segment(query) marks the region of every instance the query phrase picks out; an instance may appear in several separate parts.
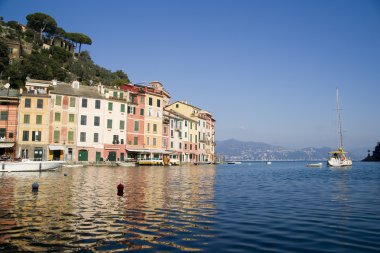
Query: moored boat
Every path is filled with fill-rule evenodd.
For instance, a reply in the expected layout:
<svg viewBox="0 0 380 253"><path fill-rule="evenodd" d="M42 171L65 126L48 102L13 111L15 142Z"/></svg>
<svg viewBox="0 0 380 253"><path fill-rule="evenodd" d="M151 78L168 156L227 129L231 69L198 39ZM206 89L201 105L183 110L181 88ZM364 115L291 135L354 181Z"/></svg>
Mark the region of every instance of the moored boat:
<svg viewBox="0 0 380 253"><path fill-rule="evenodd" d="M55 170L63 165L64 161L34 161L26 159L21 160L23 161L15 162L1 162L0 165L0 171L3 172L27 172L44 171L48 171Z"/></svg>
<svg viewBox="0 0 380 253"><path fill-rule="evenodd" d="M330 157L327 162L328 165L334 167L338 167L351 166L352 164L352 160L348 157L345 155L348 153L343 150L343 139L342 128L340 112L339 96L338 89L336 91L337 121L338 136L339 142L339 146L337 150L331 151L329 152L330 156Z"/></svg>
<svg viewBox="0 0 380 253"><path fill-rule="evenodd" d="M228 161L227 164L241 164L241 162L237 161Z"/></svg>
<svg viewBox="0 0 380 253"><path fill-rule="evenodd" d="M314 163L308 164L305 166L310 167L322 167L323 165L323 163L319 162L321 163Z"/></svg>

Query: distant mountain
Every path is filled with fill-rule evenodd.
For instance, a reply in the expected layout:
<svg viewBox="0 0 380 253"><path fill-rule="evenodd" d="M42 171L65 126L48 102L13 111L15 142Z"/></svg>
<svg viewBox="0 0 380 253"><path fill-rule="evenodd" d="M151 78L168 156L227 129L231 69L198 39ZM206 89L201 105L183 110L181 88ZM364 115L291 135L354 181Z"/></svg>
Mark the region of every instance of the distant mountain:
<svg viewBox="0 0 380 253"><path fill-rule="evenodd" d="M328 152L332 150L331 148L327 147L318 148L312 147L297 149L291 149L283 147L278 146L274 146L266 143L260 142L252 142L240 141L232 139L221 141L216 141L216 154L226 160L253 161L257 160L262 161L270 160L273 161L284 161L289 160L294 161L298 161L328 160ZM362 159L360 155L359 156L352 154L350 154L354 160L358 160Z"/></svg>

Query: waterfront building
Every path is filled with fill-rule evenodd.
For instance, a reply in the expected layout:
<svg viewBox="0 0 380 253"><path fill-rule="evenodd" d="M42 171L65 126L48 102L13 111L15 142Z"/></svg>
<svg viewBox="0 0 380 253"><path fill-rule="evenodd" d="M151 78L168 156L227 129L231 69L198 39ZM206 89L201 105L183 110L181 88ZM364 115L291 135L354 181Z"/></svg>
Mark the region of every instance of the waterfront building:
<svg viewBox="0 0 380 253"><path fill-rule="evenodd" d="M170 156L168 156L172 159L178 159L181 163L182 161L182 127L184 119L177 114L176 112L172 111L170 111L165 108L164 113L164 124L165 122L169 123L164 125L164 129L166 127L168 132L167 143L167 150L170 151Z"/></svg>
<svg viewBox="0 0 380 253"><path fill-rule="evenodd" d="M128 93L123 90L113 87L104 87L103 85L99 85L98 88L99 93L103 95L105 99L104 102L106 103L104 117L104 124L105 128L103 135L104 153L103 155L107 161L124 161L126 157L125 154L126 154L125 145L127 136L126 132L127 126L127 98L126 94Z"/></svg>
<svg viewBox="0 0 380 253"><path fill-rule="evenodd" d="M79 88L79 82L75 81L71 84L54 81L52 83L53 85L50 92L51 99L50 100L50 120L51 118L49 129L49 160L54 160L75 161L77 157L76 143L77 129L78 102Z"/></svg>
<svg viewBox="0 0 380 253"><path fill-rule="evenodd" d="M77 134L76 138L77 148L77 161L88 162L86 161L92 162L104 160L104 134L107 132L105 116L106 108L106 102L99 92L97 87L89 86L80 86L78 82L72 87L78 91L78 103L77 124Z"/></svg>
<svg viewBox="0 0 380 253"><path fill-rule="evenodd" d="M211 127L212 117L210 113L207 113L203 110L199 108L189 104L185 101L178 101L167 106L167 110L172 110L182 115L188 119L184 121L184 126L183 130L184 134L183 139L183 150L184 154L183 161L188 162L199 162L201 157L202 159L206 159L201 152L204 152L198 150L199 144L199 138L200 134L198 130L199 122L200 117L209 120L205 120L210 123L210 140L214 138L215 133L213 128ZM214 162L214 148L210 148L205 145L204 150L209 149L211 153L209 155L210 158L207 159L210 162ZM206 127L207 129L207 122Z"/></svg>
<svg viewBox="0 0 380 253"><path fill-rule="evenodd" d="M209 112L205 111L201 111L199 115L200 120L199 123L200 124L199 131L199 145L200 161L205 162L215 162L215 120L211 114Z"/></svg>
<svg viewBox="0 0 380 253"><path fill-rule="evenodd" d="M127 100L127 110L126 143L125 147L127 152L127 160L137 160L141 158L148 153L144 148L144 130L145 122L144 124L145 114L145 92L143 87L131 84L127 84L120 87L126 92Z"/></svg>
<svg viewBox="0 0 380 253"><path fill-rule="evenodd" d="M22 90L21 93L18 115L17 147L16 153L18 157L36 160L48 160L49 129L50 115L50 90L52 82L43 80L27 79L25 86Z"/></svg>
<svg viewBox="0 0 380 253"><path fill-rule="evenodd" d="M151 82L149 86L142 86L143 90L144 88L146 103L145 101L144 139L145 139L144 148L148 150L147 158L161 158L165 154L169 154L164 150L162 149L163 117L163 108L169 104L170 97L169 93L165 91L162 84L155 81Z"/></svg>
<svg viewBox="0 0 380 253"><path fill-rule="evenodd" d="M17 157L15 148L17 136L18 116L18 107L20 96L20 94L18 90L6 88L1 88L0 91L0 159L3 160L11 159L12 160Z"/></svg>

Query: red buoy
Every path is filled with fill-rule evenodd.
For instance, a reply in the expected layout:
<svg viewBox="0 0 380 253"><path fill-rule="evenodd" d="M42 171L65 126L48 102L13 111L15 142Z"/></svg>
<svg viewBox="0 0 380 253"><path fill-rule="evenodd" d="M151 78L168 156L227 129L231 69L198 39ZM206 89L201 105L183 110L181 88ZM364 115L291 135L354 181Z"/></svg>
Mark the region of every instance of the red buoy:
<svg viewBox="0 0 380 253"><path fill-rule="evenodd" d="M117 195L122 196L123 195L124 187L124 186L121 182L117 187Z"/></svg>

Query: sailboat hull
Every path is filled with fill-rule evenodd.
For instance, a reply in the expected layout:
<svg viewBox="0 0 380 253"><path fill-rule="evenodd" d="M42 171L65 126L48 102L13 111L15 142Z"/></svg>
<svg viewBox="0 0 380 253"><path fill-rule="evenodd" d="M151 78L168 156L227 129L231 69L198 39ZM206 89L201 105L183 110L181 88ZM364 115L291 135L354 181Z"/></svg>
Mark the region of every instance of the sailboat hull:
<svg viewBox="0 0 380 253"><path fill-rule="evenodd" d="M344 160L342 160L334 158L330 158L327 163L328 163L329 166L335 167L339 167L352 166L352 160L348 159Z"/></svg>

